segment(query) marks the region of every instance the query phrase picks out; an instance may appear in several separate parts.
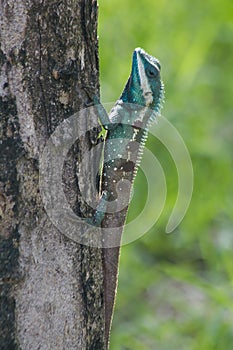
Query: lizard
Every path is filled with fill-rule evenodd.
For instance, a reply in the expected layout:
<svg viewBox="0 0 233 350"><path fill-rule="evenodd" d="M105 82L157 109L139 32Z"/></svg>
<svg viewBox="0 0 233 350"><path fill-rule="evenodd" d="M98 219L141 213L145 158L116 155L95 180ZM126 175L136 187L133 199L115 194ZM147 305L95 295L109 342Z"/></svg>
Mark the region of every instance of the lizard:
<svg viewBox="0 0 233 350"><path fill-rule="evenodd" d="M118 266L122 229L124 225L130 200L130 194L134 180L148 133L148 129L150 125L160 113L164 94L164 86L160 74L161 67L158 60L140 48L136 48L133 53L131 73L120 97L117 101L108 115L102 104L100 104L98 97L92 97L93 103L97 110L98 116L101 123L106 132L104 143L104 153L100 184L100 199L92 218L87 220L97 227L102 227L104 232L103 243L104 297L105 311L105 325L106 347L108 349L109 336L117 286Z"/></svg>

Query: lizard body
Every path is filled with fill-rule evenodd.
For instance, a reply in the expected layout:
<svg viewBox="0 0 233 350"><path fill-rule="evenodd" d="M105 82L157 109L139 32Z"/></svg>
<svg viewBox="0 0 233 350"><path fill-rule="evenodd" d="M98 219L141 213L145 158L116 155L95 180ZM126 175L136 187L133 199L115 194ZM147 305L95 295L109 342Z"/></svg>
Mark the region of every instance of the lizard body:
<svg viewBox="0 0 233 350"><path fill-rule="evenodd" d="M99 118L103 126L107 131L104 148L104 156L101 183L101 198L92 220L94 225L109 229L110 234L104 235L103 239L105 248L103 253L104 259L105 306L106 345L108 341L116 290L118 270L119 250L123 225L125 221L130 199L130 192L147 136L150 123L155 120L160 111L163 98L163 85L160 75L160 65L158 60L148 54L142 48L136 48L133 53L132 66L131 73L120 98L116 103L108 116L103 106L99 104L97 100L94 101L98 111ZM120 230L113 230L113 234L111 234L111 228Z"/></svg>

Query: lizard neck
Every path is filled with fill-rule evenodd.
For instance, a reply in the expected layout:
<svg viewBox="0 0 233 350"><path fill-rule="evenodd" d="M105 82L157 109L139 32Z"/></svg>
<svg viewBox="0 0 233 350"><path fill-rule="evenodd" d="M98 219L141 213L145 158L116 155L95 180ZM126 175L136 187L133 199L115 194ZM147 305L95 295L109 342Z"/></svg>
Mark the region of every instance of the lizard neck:
<svg viewBox="0 0 233 350"><path fill-rule="evenodd" d="M125 103L134 104L138 105L145 106L144 99L140 97L139 90L141 90L141 88L139 84L134 82L132 75L133 74L131 74L120 97L120 101L121 100Z"/></svg>
<svg viewBox="0 0 233 350"><path fill-rule="evenodd" d="M120 97L120 101L121 100L125 103L131 103L134 101L130 101L130 76L123 91Z"/></svg>

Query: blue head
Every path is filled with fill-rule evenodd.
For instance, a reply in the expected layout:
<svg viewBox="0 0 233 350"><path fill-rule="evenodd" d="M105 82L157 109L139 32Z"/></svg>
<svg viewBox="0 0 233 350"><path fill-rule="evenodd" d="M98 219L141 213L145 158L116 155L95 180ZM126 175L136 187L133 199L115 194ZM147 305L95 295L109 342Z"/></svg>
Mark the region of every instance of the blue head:
<svg viewBox="0 0 233 350"><path fill-rule="evenodd" d="M146 106L157 112L160 110L161 104L163 97L163 84L161 80L160 73L160 64L158 60L152 56L148 55L142 48L136 48L133 53L132 67L131 74L124 90L122 94L121 99L125 102L130 103L134 103L139 105Z"/></svg>

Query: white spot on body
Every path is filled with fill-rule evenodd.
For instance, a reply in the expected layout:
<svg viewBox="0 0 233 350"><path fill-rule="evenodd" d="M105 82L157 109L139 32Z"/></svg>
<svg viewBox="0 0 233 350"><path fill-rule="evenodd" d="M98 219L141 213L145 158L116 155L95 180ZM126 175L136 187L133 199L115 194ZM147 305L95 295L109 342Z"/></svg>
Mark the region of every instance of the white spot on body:
<svg viewBox="0 0 233 350"><path fill-rule="evenodd" d="M136 139L137 134L138 134L139 130L137 129L134 130L133 138L132 138L132 141L135 141ZM142 116L142 119L143 119L143 116ZM143 114L144 115L144 114Z"/></svg>

